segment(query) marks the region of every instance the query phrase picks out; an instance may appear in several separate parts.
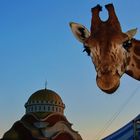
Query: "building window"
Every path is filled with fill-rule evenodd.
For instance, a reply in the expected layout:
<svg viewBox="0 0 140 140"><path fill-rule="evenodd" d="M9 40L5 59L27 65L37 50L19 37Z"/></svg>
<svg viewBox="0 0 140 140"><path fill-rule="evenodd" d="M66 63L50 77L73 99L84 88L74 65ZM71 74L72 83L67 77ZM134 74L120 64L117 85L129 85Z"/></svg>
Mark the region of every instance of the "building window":
<svg viewBox="0 0 140 140"><path fill-rule="evenodd" d="M37 111L37 107L35 105L35 111Z"/></svg>
<svg viewBox="0 0 140 140"><path fill-rule="evenodd" d="M45 112L46 108L44 105L44 110Z"/></svg>
<svg viewBox="0 0 140 140"><path fill-rule="evenodd" d="M41 110L41 106L39 106L39 112Z"/></svg>
<svg viewBox="0 0 140 140"><path fill-rule="evenodd" d="M48 106L48 111L50 111L50 106Z"/></svg>
<svg viewBox="0 0 140 140"><path fill-rule="evenodd" d="M56 106L56 111L57 113L58 109Z"/></svg>

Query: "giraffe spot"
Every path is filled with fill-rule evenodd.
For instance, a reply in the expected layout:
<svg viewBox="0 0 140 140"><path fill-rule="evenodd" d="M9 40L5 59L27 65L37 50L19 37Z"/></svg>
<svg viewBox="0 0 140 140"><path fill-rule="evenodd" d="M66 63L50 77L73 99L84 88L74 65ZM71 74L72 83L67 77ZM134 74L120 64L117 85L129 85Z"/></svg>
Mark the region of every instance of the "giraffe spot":
<svg viewBox="0 0 140 140"><path fill-rule="evenodd" d="M133 56L134 60L135 60L136 66L139 70L140 68L140 59L139 59L135 56Z"/></svg>
<svg viewBox="0 0 140 140"><path fill-rule="evenodd" d="M134 51L135 54L139 56L140 56L140 46L135 46Z"/></svg>
<svg viewBox="0 0 140 140"><path fill-rule="evenodd" d="M113 45L114 49L116 49L116 45L115 44Z"/></svg>
<svg viewBox="0 0 140 140"><path fill-rule="evenodd" d="M131 66L134 67L136 66L132 63Z"/></svg>

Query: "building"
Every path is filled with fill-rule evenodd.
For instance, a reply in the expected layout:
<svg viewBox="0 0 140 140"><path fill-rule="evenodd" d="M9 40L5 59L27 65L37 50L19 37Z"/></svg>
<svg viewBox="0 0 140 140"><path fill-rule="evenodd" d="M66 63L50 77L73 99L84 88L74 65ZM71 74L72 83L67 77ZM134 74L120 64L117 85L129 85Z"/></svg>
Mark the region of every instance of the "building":
<svg viewBox="0 0 140 140"><path fill-rule="evenodd" d="M102 139L103 140L140 140L140 113L139 115L123 127L118 130L110 135Z"/></svg>
<svg viewBox="0 0 140 140"><path fill-rule="evenodd" d="M77 132L72 129L72 125L67 119L64 115L65 104L63 102L60 96L55 92L51 90L47 89L42 89L32 94L28 100L25 104L26 112L24 116L19 121L15 122L11 129L5 133L2 139L0 140L82 140L81 136Z"/></svg>

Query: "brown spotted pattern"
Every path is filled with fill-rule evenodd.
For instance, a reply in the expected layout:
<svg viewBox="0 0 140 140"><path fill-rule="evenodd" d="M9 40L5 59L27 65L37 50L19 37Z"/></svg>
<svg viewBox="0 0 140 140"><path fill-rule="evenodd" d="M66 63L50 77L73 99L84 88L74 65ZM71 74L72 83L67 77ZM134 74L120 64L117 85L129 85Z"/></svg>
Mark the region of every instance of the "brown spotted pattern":
<svg viewBox="0 0 140 140"><path fill-rule="evenodd" d="M95 66L95 68L97 72L97 79L96 77L97 84L101 90L105 91L107 93L113 93L119 86L120 82L120 78L125 71L126 67L126 58L127 54L126 50L122 47L123 42L127 40L127 35L123 33L121 29L120 24L114 10L114 8L112 4L108 4L110 5L106 5L106 9L108 10L109 16L108 20L103 22L100 18L99 15L100 10L101 12L101 8L98 4L96 7L92 8L92 12L91 29L91 33L90 37L85 40L84 44L90 49L92 60Z"/></svg>
<svg viewBox="0 0 140 140"><path fill-rule="evenodd" d="M128 64L126 69L126 73L132 77L138 80L140 80L140 41L136 40L137 39L132 39L131 43L132 42L131 48L130 46L128 49L128 57L127 62Z"/></svg>

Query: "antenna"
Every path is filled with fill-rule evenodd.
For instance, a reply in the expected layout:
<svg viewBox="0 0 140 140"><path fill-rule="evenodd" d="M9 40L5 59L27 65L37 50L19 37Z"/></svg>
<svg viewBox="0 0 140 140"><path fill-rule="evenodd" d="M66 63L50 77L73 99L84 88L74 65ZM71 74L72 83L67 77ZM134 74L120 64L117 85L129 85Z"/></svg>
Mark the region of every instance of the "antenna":
<svg viewBox="0 0 140 140"><path fill-rule="evenodd" d="M47 79L45 82L45 91L47 88Z"/></svg>

